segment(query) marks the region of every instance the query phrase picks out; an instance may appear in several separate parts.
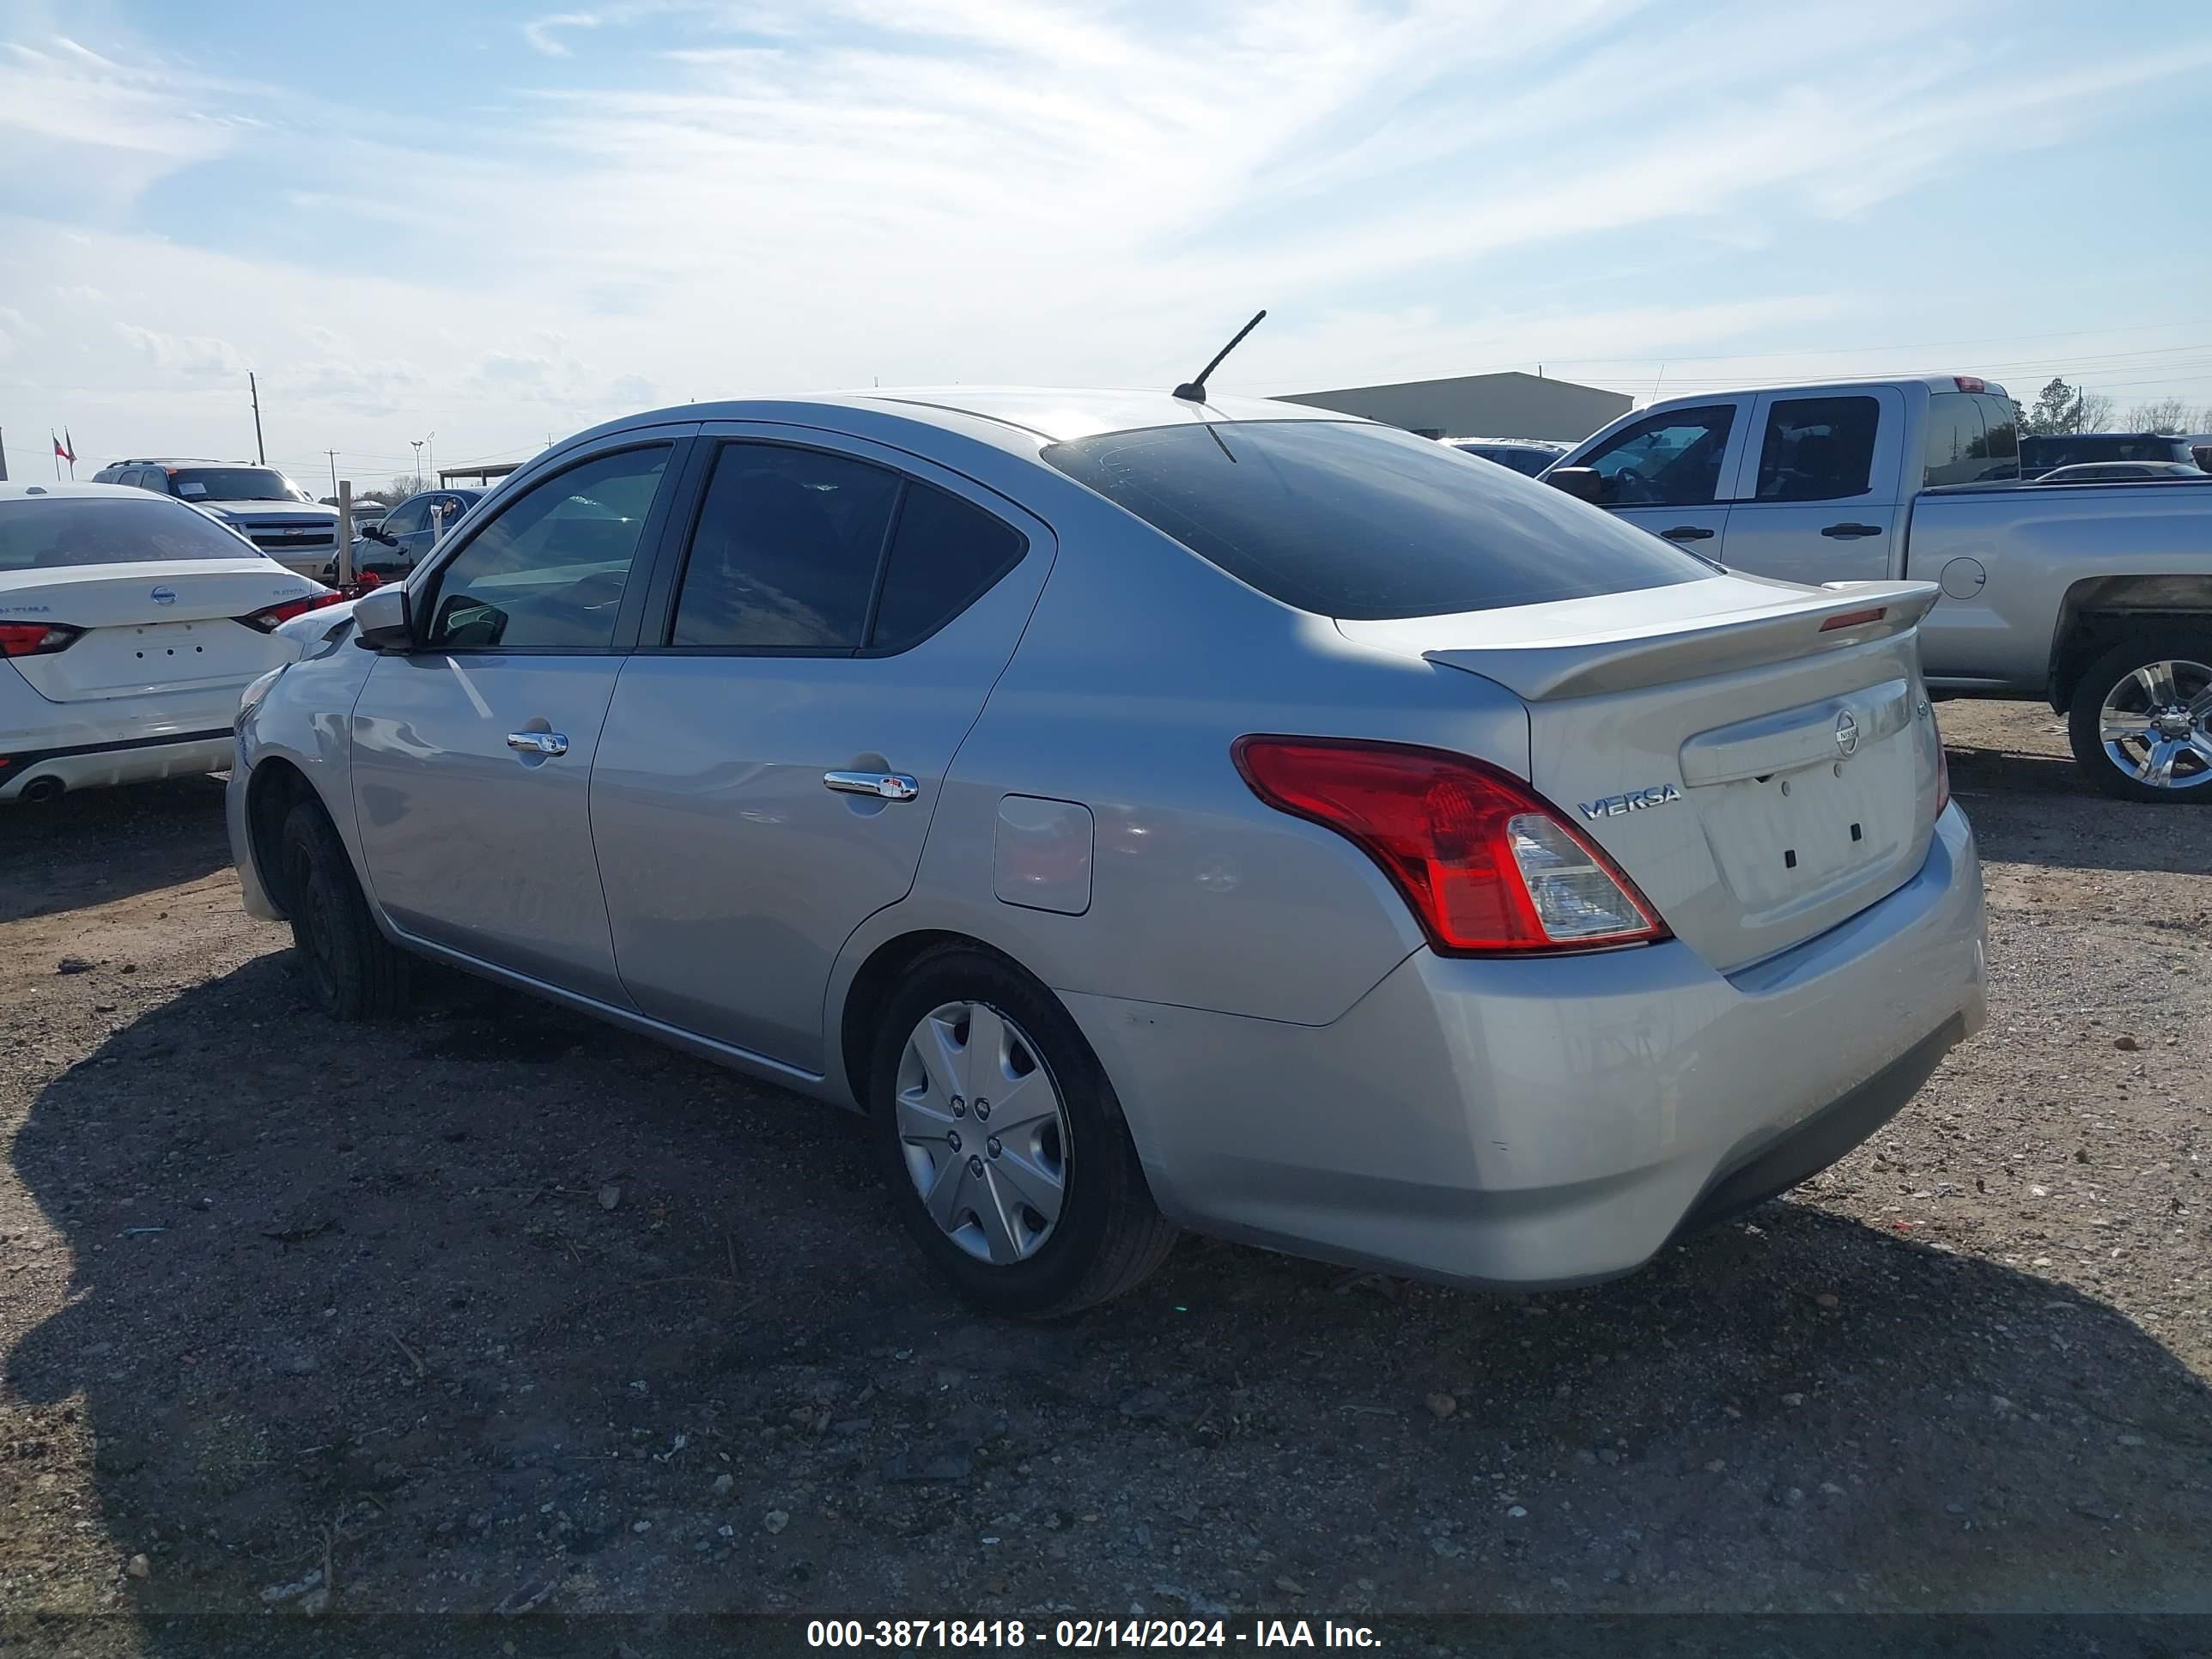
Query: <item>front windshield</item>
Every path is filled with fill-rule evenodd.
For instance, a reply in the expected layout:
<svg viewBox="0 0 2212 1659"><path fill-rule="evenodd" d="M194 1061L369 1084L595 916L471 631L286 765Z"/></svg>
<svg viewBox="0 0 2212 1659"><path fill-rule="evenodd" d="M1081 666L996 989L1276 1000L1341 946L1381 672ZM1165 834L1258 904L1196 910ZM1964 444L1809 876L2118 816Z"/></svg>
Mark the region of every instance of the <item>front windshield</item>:
<svg viewBox="0 0 2212 1659"><path fill-rule="evenodd" d="M289 477L274 469L258 467L196 467L168 469L172 493L188 501L258 501L313 503L313 498Z"/></svg>

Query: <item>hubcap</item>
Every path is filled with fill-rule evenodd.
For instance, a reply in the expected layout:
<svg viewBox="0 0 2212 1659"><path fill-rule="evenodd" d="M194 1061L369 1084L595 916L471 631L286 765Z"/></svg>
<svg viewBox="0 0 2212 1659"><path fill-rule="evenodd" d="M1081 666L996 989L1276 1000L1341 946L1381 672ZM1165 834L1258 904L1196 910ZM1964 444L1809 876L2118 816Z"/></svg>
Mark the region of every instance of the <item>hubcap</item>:
<svg viewBox="0 0 2212 1659"><path fill-rule="evenodd" d="M1060 1219L1065 1198L1071 1137L1064 1101L1035 1046L1017 1024L982 1002L955 1002L935 1008L915 1026L902 1051L896 1081L895 1110L905 1166L928 1213L950 1240L976 1259L1001 1266L1029 1258L1049 1239ZM969 1101L978 1121L988 1116L988 1159L964 1145L955 1120L965 1118Z"/></svg>
<svg viewBox="0 0 2212 1659"><path fill-rule="evenodd" d="M2149 663L2121 678L2107 693L2100 712L2100 738L2107 758L2126 775L2150 787L2175 790L2194 788L2212 782L2212 666L2183 659Z"/></svg>

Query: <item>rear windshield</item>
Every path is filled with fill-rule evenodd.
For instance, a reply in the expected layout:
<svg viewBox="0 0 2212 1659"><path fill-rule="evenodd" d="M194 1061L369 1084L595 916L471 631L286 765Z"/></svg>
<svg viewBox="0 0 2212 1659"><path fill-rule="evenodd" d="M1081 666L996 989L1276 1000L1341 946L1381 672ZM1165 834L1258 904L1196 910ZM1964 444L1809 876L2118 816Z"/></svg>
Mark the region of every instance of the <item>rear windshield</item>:
<svg viewBox="0 0 2212 1659"><path fill-rule="evenodd" d="M1049 463L1263 593L1309 612L1349 620L1376 620L1494 609L1656 587L1712 576L1713 568L1552 488L1417 435L1376 425L1293 421L1182 425L1126 431L1052 445L1042 452Z"/></svg>
<svg viewBox="0 0 2212 1659"><path fill-rule="evenodd" d="M104 564L264 557L255 547L195 510L155 498L56 498L0 501L0 573Z"/></svg>
<svg viewBox="0 0 2212 1659"><path fill-rule="evenodd" d="M193 467L167 469L171 489L179 497L196 501L263 501L292 502L313 502L311 495L275 469L248 467Z"/></svg>

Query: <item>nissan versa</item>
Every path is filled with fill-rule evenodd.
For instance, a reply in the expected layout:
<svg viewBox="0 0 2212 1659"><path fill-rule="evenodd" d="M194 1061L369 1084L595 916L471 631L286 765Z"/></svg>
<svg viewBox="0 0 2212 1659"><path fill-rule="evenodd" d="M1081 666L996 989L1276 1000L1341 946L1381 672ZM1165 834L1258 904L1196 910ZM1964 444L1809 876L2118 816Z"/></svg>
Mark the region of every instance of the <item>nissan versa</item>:
<svg viewBox="0 0 2212 1659"><path fill-rule="evenodd" d="M290 921L313 994L340 1018L398 1008L416 956L449 963L870 1115L903 1218L930 1258L977 1303L1008 1313L1061 1313L1130 1289L1184 1228L1482 1287L1568 1285L1632 1270L1674 1237L1805 1179L1879 1127L1984 1017L1981 879L1915 660L1915 628L1937 590L1900 581L1814 589L1729 573L1546 485L1397 429L1291 405L1145 393L955 390L684 406L614 422L562 443L505 483L404 582L283 625L302 654L247 689L228 800L249 909Z"/></svg>

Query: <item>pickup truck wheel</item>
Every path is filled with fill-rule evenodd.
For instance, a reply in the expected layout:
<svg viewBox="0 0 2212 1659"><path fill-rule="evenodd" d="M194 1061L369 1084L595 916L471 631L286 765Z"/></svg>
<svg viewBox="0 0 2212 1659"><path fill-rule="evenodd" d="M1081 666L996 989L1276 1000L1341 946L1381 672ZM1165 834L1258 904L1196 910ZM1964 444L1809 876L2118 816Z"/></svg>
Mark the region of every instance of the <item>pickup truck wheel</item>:
<svg viewBox="0 0 2212 1659"><path fill-rule="evenodd" d="M2069 734L2076 763L2101 790L2120 799L2152 803L2185 802L2212 803L2212 627L2174 625L2132 633L2089 664L2078 682L2070 709Z"/></svg>
<svg viewBox="0 0 2212 1659"><path fill-rule="evenodd" d="M969 945L945 945L920 959L885 1009L869 1073L868 1100L896 1206L922 1252L963 1296L992 1313L1035 1318L1068 1315L1130 1291L1163 1261L1178 1235L1156 1208L1110 1085L1079 1029L1052 995L1007 962Z"/></svg>
<svg viewBox="0 0 2212 1659"><path fill-rule="evenodd" d="M293 805L282 828L282 860L296 951L309 998L321 1012L337 1020L351 1022L396 1013L404 1008L408 994L410 959L385 939L371 917L345 846L319 800L304 799Z"/></svg>

